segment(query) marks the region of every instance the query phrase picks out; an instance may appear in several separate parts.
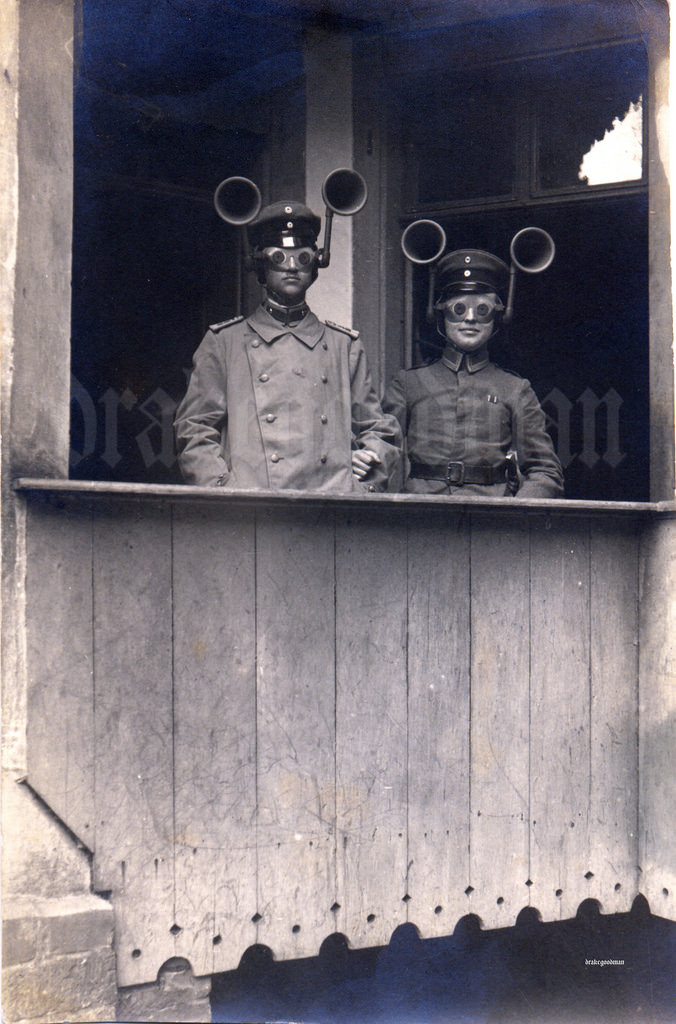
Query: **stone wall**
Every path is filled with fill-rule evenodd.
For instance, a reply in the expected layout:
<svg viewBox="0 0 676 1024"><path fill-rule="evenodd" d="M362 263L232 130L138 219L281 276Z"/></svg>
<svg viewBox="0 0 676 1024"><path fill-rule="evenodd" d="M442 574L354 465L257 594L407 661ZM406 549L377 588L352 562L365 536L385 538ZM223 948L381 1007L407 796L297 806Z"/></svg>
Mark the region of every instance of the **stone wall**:
<svg viewBox="0 0 676 1024"><path fill-rule="evenodd" d="M2 985L3 1020L16 1024L20 1022L103 1021L115 1019L116 984L113 945L113 914L111 904L90 892L90 855L38 799L15 772L4 772L2 797L3 815L3 964Z"/></svg>

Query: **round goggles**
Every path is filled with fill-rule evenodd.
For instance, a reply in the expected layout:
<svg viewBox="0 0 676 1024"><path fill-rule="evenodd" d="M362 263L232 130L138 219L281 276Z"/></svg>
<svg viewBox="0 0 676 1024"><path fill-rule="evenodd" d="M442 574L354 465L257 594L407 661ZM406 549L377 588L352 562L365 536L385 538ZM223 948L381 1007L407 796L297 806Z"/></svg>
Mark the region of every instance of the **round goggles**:
<svg viewBox="0 0 676 1024"><path fill-rule="evenodd" d="M262 250L262 254L268 262L272 264L276 269L303 269L310 268L314 262L317 254L315 250L309 247L293 248L266 247Z"/></svg>
<svg viewBox="0 0 676 1024"><path fill-rule="evenodd" d="M469 316L471 311L473 319L480 323L486 323L492 320L496 313L505 310L501 300L496 301L481 295L467 295L460 298L456 297L439 304L438 308L442 310L445 317L452 322L459 323L465 321Z"/></svg>

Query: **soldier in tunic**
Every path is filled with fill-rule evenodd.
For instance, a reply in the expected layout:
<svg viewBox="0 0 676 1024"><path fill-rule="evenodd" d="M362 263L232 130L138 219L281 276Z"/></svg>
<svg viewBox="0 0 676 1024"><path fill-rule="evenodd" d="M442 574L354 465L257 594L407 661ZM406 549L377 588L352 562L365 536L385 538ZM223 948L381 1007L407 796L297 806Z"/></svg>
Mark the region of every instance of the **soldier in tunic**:
<svg viewBox="0 0 676 1024"><path fill-rule="evenodd" d="M400 458L401 433L396 417L384 413L372 384L365 353L357 331L318 319L305 303L306 292L318 274L316 242L321 221L308 207L295 202L281 202L264 208L248 228L254 264L263 290L262 302L252 315L212 325L196 351L187 392L176 413L175 424L180 467L187 484L233 488L298 489L346 492L384 490Z"/></svg>
<svg viewBox="0 0 676 1024"><path fill-rule="evenodd" d="M545 425L545 416L528 381L490 362L488 343L500 327L504 305L500 296L506 292L510 272L505 263L490 253L470 249L451 252L438 263L435 311L438 331L447 341L440 360L398 373L390 383L383 399L383 409L397 417L405 437L408 469L403 488L406 492L457 495L480 494L492 496L563 497L563 472Z"/></svg>

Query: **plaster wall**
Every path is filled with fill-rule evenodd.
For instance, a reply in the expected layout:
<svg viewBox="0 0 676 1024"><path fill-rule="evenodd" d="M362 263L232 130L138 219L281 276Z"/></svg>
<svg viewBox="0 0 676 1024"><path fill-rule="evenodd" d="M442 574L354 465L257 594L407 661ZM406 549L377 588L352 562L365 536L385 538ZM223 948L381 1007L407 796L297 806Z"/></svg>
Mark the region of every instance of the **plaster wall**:
<svg viewBox="0 0 676 1024"><path fill-rule="evenodd" d="M314 31L309 33L305 56L306 72L307 114L305 134L306 142L306 203L325 220L321 187L325 178L334 168L353 167L352 79L352 56L350 38ZM333 219L330 267L320 272L311 292L312 308L321 319L328 319L346 326L352 326L352 292L353 288L352 259L353 217L336 215Z"/></svg>
<svg viewBox="0 0 676 1024"><path fill-rule="evenodd" d="M9 1021L112 1020L116 993L112 908L92 892L89 854L25 784L26 742L25 519L22 502L13 493L12 483L22 472L51 477L67 477L69 428L70 320L73 148L73 0L6 0L0 7L0 134L3 139L0 156L0 332L2 348L2 693L3 1019Z"/></svg>

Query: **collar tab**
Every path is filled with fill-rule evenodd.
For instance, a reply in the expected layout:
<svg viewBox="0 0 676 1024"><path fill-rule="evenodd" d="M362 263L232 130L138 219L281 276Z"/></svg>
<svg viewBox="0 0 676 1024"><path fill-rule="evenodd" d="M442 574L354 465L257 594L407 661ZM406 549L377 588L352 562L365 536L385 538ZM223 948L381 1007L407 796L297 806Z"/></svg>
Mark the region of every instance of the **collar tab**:
<svg viewBox="0 0 676 1024"><path fill-rule="evenodd" d="M464 369L470 373L474 373L486 366L489 362L489 356L487 350L477 353L464 353L449 345L444 352L442 359L445 365L455 372L459 372L460 369Z"/></svg>

